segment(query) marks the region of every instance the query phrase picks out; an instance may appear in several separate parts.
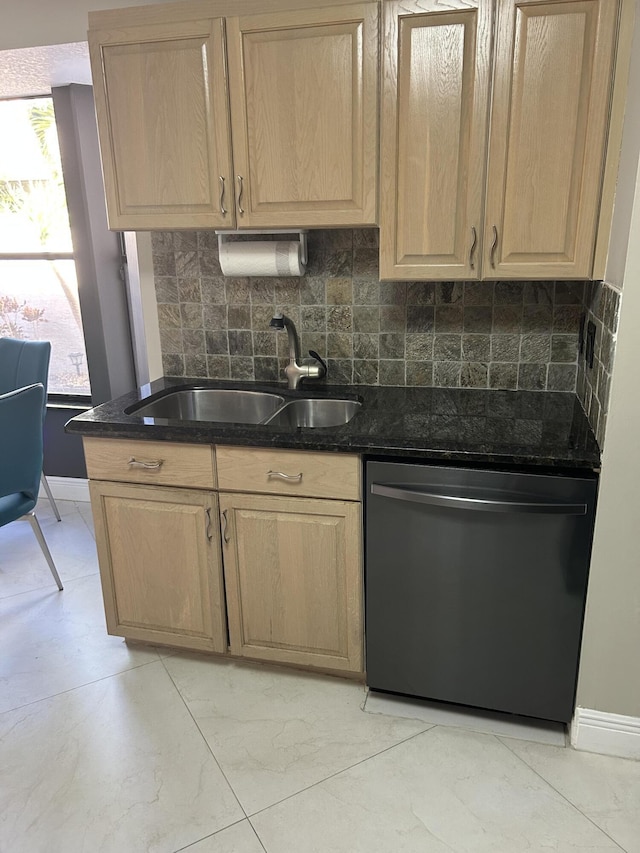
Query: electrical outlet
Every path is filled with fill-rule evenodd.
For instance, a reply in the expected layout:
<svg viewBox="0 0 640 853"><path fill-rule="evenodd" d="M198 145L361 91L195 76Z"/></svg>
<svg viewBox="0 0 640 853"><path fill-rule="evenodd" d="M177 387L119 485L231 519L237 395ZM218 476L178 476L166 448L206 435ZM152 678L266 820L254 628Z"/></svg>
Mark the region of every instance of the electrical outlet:
<svg viewBox="0 0 640 853"><path fill-rule="evenodd" d="M594 363L596 328L595 324L593 322L589 321L587 325L585 359L587 365L589 369L593 369Z"/></svg>
<svg viewBox="0 0 640 853"><path fill-rule="evenodd" d="M582 354L584 353L585 343L585 335L586 317L586 313L582 313L580 320L579 331L579 353Z"/></svg>

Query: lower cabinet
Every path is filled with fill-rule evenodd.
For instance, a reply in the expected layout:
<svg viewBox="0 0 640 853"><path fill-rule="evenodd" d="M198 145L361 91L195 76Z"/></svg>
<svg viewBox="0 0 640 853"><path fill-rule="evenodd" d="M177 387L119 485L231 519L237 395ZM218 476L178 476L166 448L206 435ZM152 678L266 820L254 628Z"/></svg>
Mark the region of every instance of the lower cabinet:
<svg viewBox="0 0 640 853"><path fill-rule="evenodd" d="M108 633L129 639L194 650L215 652L356 674L363 671L361 460L357 455L303 452L274 449L219 447L136 440L84 439Z"/></svg>
<svg viewBox="0 0 640 853"><path fill-rule="evenodd" d="M339 500L238 493L220 493L221 522L231 653L252 658L356 672L362 671L362 539L360 503Z"/></svg>
<svg viewBox="0 0 640 853"><path fill-rule="evenodd" d="M217 496L214 492L91 480L90 487L108 633L132 639L199 650L222 652L227 651L227 641L217 504Z"/></svg>

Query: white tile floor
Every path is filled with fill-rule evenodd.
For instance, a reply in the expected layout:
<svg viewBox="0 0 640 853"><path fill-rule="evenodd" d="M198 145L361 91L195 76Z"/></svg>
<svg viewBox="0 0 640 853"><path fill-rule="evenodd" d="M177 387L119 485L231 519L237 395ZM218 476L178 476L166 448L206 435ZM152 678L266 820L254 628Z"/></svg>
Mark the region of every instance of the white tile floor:
<svg viewBox="0 0 640 853"><path fill-rule="evenodd" d="M372 696L367 700L363 687L343 680L127 645L105 632L90 515L86 505L61 501L63 521L58 525L45 502L38 514L66 588L58 593L27 523L15 523L0 530L0 853L262 853L439 853L510 853L546 851L640 851L640 763L577 752L557 746L558 736L492 719L485 721Z"/></svg>

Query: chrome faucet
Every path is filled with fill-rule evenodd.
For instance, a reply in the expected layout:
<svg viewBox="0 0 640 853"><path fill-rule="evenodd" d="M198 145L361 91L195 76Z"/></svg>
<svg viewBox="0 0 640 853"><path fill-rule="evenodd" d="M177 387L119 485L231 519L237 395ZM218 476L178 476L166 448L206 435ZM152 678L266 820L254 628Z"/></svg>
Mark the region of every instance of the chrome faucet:
<svg viewBox="0 0 640 853"><path fill-rule="evenodd" d="M310 350L309 355L316 360L317 364L301 364L299 339L295 325L291 319L281 313L276 313L271 320L269 326L277 331L286 329L288 334L289 354L289 361L284 370L289 389L296 390L303 379L321 379L327 374L327 365L317 352Z"/></svg>

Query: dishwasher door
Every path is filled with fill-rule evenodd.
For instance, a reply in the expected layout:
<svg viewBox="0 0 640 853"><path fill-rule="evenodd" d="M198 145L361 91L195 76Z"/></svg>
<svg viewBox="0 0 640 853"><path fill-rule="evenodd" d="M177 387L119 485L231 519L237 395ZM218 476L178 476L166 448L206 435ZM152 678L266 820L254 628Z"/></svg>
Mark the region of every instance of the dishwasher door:
<svg viewBox="0 0 640 853"><path fill-rule="evenodd" d="M490 471L369 461L366 473L366 541L365 550L367 682L371 688L567 723L572 718L593 530L597 479Z"/></svg>

